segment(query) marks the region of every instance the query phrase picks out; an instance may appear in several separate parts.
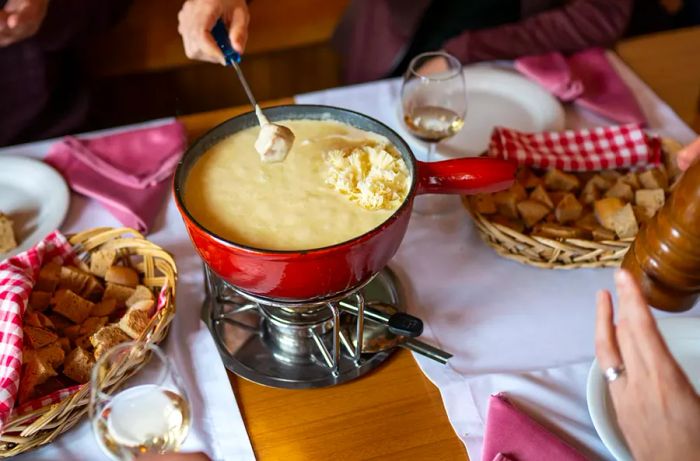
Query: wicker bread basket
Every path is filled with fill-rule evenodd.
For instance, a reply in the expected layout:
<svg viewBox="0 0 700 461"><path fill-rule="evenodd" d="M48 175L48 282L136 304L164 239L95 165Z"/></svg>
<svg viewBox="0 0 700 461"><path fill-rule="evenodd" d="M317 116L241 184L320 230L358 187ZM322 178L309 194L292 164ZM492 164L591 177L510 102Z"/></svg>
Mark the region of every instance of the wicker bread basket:
<svg viewBox="0 0 700 461"><path fill-rule="evenodd" d="M506 226L492 221L472 208L468 201L465 197L462 202L473 218L478 231L483 240L501 256L525 264L548 269L567 269L613 267L618 267L634 238L610 241L597 241L578 239L564 239L560 241L538 236L529 236L512 229Z"/></svg>
<svg viewBox="0 0 700 461"><path fill-rule="evenodd" d="M177 275L174 259L164 250L147 240L137 231L127 228L96 228L73 235L69 239L83 263L89 263L91 253L99 249L116 249L122 262L136 269L142 276L142 283L153 290L157 295L165 285L165 306L153 316L147 328L137 341L143 343L157 343L164 339L175 312L175 290ZM89 383L81 386L78 391L58 403L46 406L19 416L13 415L7 423L4 431L0 438L0 457L11 457L51 442L58 436L75 425L87 411L90 390ZM124 367L124 372L114 376L108 388L116 388L137 371L148 360L132 358L133 362Z"/></svg>
<svg viewBox="0 0 700 461"><path fill-rule="evenodd" d="M541 268L552 269L567 269L590 268L619 267L634 238L598 241L575 238L559 239L557 240L537 235L527 235L490 219L476 210L466 196L462 198L463 204L473 218L477 229L482 239L500 255L511 260ZM676 154L684 147L674 139L662 137L662 163L666 169L671 186L666 193L673 189L673 183L678 179L680 172L676 165Z"/></svg>

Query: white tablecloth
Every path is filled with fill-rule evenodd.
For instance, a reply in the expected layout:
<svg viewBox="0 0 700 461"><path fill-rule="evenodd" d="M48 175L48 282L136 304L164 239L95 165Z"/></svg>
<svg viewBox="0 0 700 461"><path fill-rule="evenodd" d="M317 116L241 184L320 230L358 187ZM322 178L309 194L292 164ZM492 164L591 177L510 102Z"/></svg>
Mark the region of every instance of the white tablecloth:
<svg viewBox="0 0 700 461"><path fill-rule="evenodd" d="M442 366L420 356L416 357L421 368L440 390L448 416L457 434L466 443L471 460L480 460L487 401L490 394L505 390L517 402L592 458L611 458L595 433L587 411L585 397L586 378L593 355L594 306L595 292L602 288L612 288L612 270L547 271L526 266L501 258L481 241L466 213L456 213L442 218L412 217L407 234L392 264L410 292L409 311L421 317L425 324L425 339L454 354L448 366ZM410 137L397 118L400 80L395 79L302 95L296 98L298 103L323 104L349 108L373 116L395 129L420 153L426 149ZM637 96L653 129L682 142L689 142L696 135L615 56L611 54L611 60ZM567 127L578 127L610 123L590 113L570 106L567 111ZM460 148L457 135L450 143L450 149ZM700 315L697 307L685 315Z"/></svg>
<svg viewBox="0 0 700 461"><path fill-rule="evenodd" d="M175 257L179 273L179 279L176 302L177 312L164 347L184 381L192 407L192 428L181 450L206 452L214 461L247 461L255 459L251 445L225 370L215 345L206 327L199 318L204 295L202 264L191 245L173 200L169 199L149 238L172 253ZM14 458L18 461L62 460L89 461L107 459L97 445L88 423L85 419L75 428L60 437L50 445ZM119 222L97 203L72 193L69 213L61 229L65 232L74 232L97 226L121 226ZM41 142L0 149L0 155L21 155L43 158L51 142ZM137 125L131 128L161 123L171 120L162 120Z"/></svg>

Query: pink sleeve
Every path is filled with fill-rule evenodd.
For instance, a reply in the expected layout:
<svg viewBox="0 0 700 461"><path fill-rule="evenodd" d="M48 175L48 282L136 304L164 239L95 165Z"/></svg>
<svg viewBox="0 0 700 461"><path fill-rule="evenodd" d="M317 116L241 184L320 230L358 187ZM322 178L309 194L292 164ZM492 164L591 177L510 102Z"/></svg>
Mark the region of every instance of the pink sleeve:
<svg viewBox="0 0 700 461"><path fill-rule="evenodd" d="M521 56L542 54L553 51L572 52L595 46L607 47L613 44L623 33L627 25L634 0L573 0L564 6L539 13L515 23L482 30L468 31L447 41L444 46L445 50L459 58L464 63L498 59L513 59Z"/></svg>

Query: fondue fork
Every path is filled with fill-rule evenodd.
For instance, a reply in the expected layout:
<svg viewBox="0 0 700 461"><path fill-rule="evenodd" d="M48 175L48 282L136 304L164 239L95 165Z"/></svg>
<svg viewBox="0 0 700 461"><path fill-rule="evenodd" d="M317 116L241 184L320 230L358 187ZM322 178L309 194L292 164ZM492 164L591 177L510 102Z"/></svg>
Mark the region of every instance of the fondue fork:
<svg viewBox="0 0 700 461"><path fill-rule="evenodd" d="M241 55L233 47L230 41L227 28L222 19L218 19L211 32L212 35L225 57L226 65L234 68L246 95L250 103L253 107L261 129L255 144L256 149L264 162L278 162L283 161L291 148L295 136L287 127L271 123L261 110L240 67Z"/></svg>
<svg viewBox="0 0 700 461"><path fill-rule="evenodd" d="M236 72L243 88L249 101L258 114L259 107L243 73L239 65L242 56L232 47L226 26L222 20L218 19L211 32L217 44L224 55L226 61L226 65L232 66Z"/></svg>

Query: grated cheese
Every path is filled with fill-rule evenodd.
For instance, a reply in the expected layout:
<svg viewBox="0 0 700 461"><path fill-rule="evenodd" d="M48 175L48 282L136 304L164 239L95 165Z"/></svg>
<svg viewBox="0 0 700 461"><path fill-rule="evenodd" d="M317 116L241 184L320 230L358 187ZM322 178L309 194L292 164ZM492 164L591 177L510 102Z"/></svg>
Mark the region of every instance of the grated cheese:
<svg viewBox="0 0 700 461"><path fill-rule="evenodd" d="M410 184L409 173L405 163L401 157L386 150L386 146L363 145L349 150L332 150L326 154L326 161L328 168L325 182L350 200L369 210L393 210L398 208L407 196Z"/></svg>

